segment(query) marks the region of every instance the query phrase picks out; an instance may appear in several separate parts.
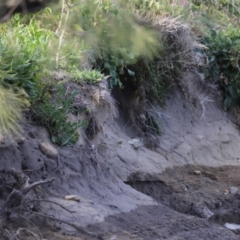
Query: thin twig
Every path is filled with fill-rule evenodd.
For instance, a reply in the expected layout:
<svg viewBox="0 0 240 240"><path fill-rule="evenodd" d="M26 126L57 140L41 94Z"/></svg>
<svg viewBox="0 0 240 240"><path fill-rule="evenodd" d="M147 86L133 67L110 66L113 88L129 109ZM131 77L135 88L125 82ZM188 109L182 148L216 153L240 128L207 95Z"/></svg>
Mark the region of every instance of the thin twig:
<svg viewBox="0 0 240 240"><path fill-rule="evenodd" d="M62 44L63 39L66 29L67 22L69 15L70 11L70 7L68 5L67 9L67 13L66 15L64 24L62 32L59 39L59 43L56 56L56 67L58 70L59 64L59 57ZM61 0L64 2L62 3L64 7L64 4L65 0Z"/></svg>
<svg viewBox="0 0 240 240"><path fill-rule="evenodd" d="M28 188L23 189L23 194L27 194L28 192L34 188L38 187L37 186L46 184L51 183L56 179L54 178L52 178L48 180L41 180L33 183L27 187Z"/></svg>
<svg viewBox="0 0 240 240"><path fill-rule="evenodd" d="M16 233L15 236L15 237L19 235L21 231L26 231L26 232L31 234L32 235L36 238L40 240L41 240L41 237L37 234L30 230L26 228L19 228Z"/></svg>
<svg viewBox="0 0 240 240"><path fill-rule="evenodd" d="M58 33L62 24L63 17L64 13L64 4L65 0L62 0L62 4L61 13L60 22L59 20L58 26L55 32L56 35L58 35Z"/></svg>

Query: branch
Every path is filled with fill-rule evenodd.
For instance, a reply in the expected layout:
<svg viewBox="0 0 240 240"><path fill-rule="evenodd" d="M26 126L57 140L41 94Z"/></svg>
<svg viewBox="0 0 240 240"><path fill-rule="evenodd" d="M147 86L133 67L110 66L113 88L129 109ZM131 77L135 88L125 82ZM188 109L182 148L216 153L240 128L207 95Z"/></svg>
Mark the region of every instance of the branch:
<svg viewBox="0 0 240 240"><path fill-rule="evenodd" d="M13 189L13 190L8 196L6 201L3 206L3 207L0 212L0 214L4 213L6 210L8 211L13 208L15 208L21 205L23 198L24 194L25 195L31 190L40 185L42 185L50 183L54 181L56 179L52 178L48 180L42 180L35 182L22 190Z"/></svg>
<svg viewBox="0 0 240 240"><path fill-rule="evenodd" d="M26 194L31 190L36 187L40 185L49 184L47 183L52 183L55 179L56 178L52 178L48 180L42 180L35 182L24 189L23 189L22 193L25 195Z"/></svg>
<svg viewBox="0 0 240 240"><path fill-rule="evenodd" d="M18 236L18 234L19 236L22 231L25 231L30 234L37 239L40 240L42 239L39 235L30 230L26 228L19 228L16 233L14 237Z"/></svg>

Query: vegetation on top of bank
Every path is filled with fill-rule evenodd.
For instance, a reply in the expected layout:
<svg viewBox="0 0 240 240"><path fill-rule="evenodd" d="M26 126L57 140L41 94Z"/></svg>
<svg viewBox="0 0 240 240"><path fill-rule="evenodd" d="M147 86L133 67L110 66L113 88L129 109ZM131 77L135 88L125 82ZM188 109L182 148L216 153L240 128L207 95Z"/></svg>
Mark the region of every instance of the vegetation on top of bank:
<svg viewBox="0 0 240 240"><path fill-rule="evenodd" d="M240 2L231 0L211 0L207 1L195 0L140 0L126 1L122 0L114 1L109 0L99 1L94 0L68 3L64 1L54 7L45 9L37 13L22 16L16 15L7 23L0 25L0 100L0 124L1 134L12 132L18 132L21 126L16 124L21 120L22 112L29 108L31 118L46 126L51 136L52 141L61 145L72 144L77 141L78 137L77 129L88 124L81 122L74 124L68 120L68 114L76 110L72 108L72 101L77 92L71 92L66 95L63 84L68 80L78 83L86 82L92 84L99 84L105 75L110 75L109 84L111 88L117 87L123 90L126 85L126 81L131 82L140 95L142 106L146 107L146 100L163 104L166 92L174 81L180 78L184 68L198 67L194 55L197 50L206 61L202 70L205 74L206 80L219 83L225 93L224 108L228 109L235 104L239 104L240 90L239 67L239 56L240 36L238 28L239 24ZM61 81L54 80L51 74L55 69L66 71L68 75L65 80ZM202 43L208 48L202 48Z"/></svg>

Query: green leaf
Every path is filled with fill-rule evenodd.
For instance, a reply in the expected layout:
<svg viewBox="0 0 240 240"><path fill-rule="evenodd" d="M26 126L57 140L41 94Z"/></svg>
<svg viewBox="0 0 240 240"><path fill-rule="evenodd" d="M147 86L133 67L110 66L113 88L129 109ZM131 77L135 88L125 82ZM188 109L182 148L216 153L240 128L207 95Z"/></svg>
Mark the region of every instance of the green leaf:
<svg viewBox="0 0 240 240"><path fill-rule="evenodd" d="M127 55L129 58L130 59L134 59L135 58L134 54L131 53Z"/></svg>
<svg viewBox="0 0 240 240"><path fill-rule="evenodd" d="M127 69L128 75L131 76L135 76L135 72L134 72L129 69Z"/></svg>
<svg viewBox="0 0 240 240"><path fill-rule="evenodd" d="M104 68L109 69L111 69L111 65L107 62L104 63Z"/></svg>
<svg viewBox="0 0 240 240"><path fill-rule="evenodd" d="M51 142L56 143L57 141L57 137L56 136L52 136L51 138Z"/></svg>
<svg viewBox="0 0 240 240"><path fill-rule="evenodd" d="M238 98L240 95L239 96L239 92L237 88L238 87L233 86L229 86L227 89L227 90L230 94L232 99L233 98Z"/></svg>
<svg viewBox="0 0 240 240"><path fill-rule="evenodd" d="M214 57L213 55L210 60L210 62L214 62L216 59L215 55Z"/></svg>

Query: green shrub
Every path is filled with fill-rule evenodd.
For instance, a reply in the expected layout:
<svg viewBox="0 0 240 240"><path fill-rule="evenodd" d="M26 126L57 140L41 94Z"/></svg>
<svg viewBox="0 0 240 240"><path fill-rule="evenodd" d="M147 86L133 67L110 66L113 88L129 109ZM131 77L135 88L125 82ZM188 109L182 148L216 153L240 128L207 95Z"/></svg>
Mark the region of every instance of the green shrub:
<svg viewBox="0 0 240 240"><path fill-rule="evenodd" d="M92 84L94 84L101 81L102 80L104 75L99 72L100 71L92 70L83 70L81 71L77 69L70 71L71 78L72 77L74 82L78 83L83 81Z"/></svg>
<svg viewBox="0 0 240 240"><path fill-rule="evenodd" d="M122 73L123 68L127 69L127 73L131 76L135 74L127 66L133 64L141 57L151 58L156 53L159 46L158 36L157 36L156 32L139 24L134 18L132 10L128 8L128 4L124 1L119 0L117 1L95 1L91 0L85 3L82 3L80 7L75 7L70 21L72 27L74 25L74 37L80 35L86 44L92 49L93 53L91 57L93 60L92 64L95 68L104 73L111 76L110 82L111 86L117 85L121 86L120 76Z"/></svg>
<svg viewBox="0 0 240 240"><path fill-rule="evenodd" d="M1 35L0 40L0 79L1 91L6 92L1 96L6 96L6 100L10 100L7 104L12 105L9 109L14 105L16 109L15 114L11 113L5 108L0 109L1 118L0 119L0 128L4 128L4 132L10 131L13 132L13 122L18 120L21 115L22 107L18 108L16 106L23 105L29 107L31 100L38 94L39 88L41 86L40 79L38 75L44 71L46 60L47 47L49 43L49 39L54 35L52 33L46 30L39 28L36 21L31 21L27 24L23 24L23 19L21 19L19 15L15 15L10 22L1 25L0 32ZM18 128L17 122L16 123L16 129ZM13 99L14 101L17 104L13 104Z"/></svg>
<svg viewBox="0 0 240 240"><path fill-rule="evenodd" d="M2 28L0 42L0 84L13 89L24 89L30 98L36 96L41 80L38 74L42 74L46 67L46 63L49 68L48 47L51 41L54 37L53 33L48 30L39 27L38 21L31 19L29 20L28 24L24 24L25 21L19 15L15 15L5 29Z"/></svg>
<svg viewBox="0 0 240 240"><path fill-rule="evenodd" d="M66 94L66 89L62 85L58 85L55 87L49 87L50 89L43 91L39 96L32 105L32 110L34 114L34 120L38 123L45 126L48 130L50 134L52 142L61 145L72 145L77 141L79 137L77 129L81 127L86 127L87 123L83 121L71 122L68 119L68 114L74 112L72 105L74 98L78 93L77 91L74 91L69 94ZM48 91L51 91L51 95L48 94Z"/></svg>
<svg viewBox="0 0 240 240"><path fill-rule="evenodd" d="M239 66L240 62L240 32L239 28L230 27L226 30L220 30L218 31L212 30L211 36L205 38L203 42L208 48L207 54L209 61L208 67L205 72L205 74L208 79L219 80L220 84L224 90L225 96L224 105L224 109L228 109L236 104L240 104L240 70Z"/></svg>
<svg viewBox="0 0 240 240"><path fill-rule="evenodd" d="M55 65L55 57L49 49L50 45L56 41L53 31L41 27L40 21L36 17L36 15L30 15L22 17L15 15L9 23L2 25L0 41L0 84L7 90L0 89L0 99L2 104L0 106L0 128L2 132L14 131L14 122L15 124L15 129L19 130L20 126L16 123L21 119L21 111L25 106L30 107L34 120L38 123L46 126L50 134L52 142L61 145L66 145L75 143L78 139L77 129L85 124L80 121L72 123L67 120L68 115L72 110L71 105L76 91L65 97L65 91L63 87L59 86L53 89L52 87L53 83L49 73ZM3 107L4 99L6 100L9 107Z"/></svg>

